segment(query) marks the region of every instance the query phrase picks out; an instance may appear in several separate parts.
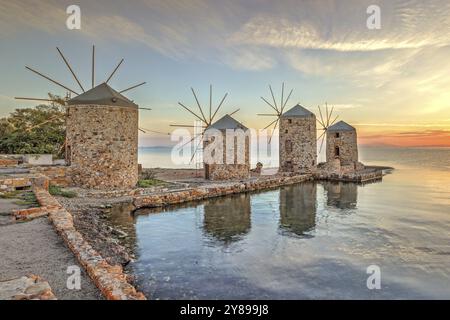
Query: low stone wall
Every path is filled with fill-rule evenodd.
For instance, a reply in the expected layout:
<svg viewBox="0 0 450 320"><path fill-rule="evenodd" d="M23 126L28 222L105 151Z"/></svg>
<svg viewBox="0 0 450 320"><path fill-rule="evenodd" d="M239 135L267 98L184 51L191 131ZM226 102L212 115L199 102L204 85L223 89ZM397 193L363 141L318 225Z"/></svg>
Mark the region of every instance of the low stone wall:
<svg viewBox="0 0 450 320"><path fill-rule="evenodd" d="M173 204L177 204L185 202L223 196L238 193L262 190L266 190L286 185L294 184L310 180L312 179L312 175L308 174L303 175L287 176L279 176L271 178L234 183L228 183L221 185L215 185L189 189L178 191L171 191L157 194L134 196L133 203L136 208L149 207L160 207Z"/></svg>
<svg viewBox="0 0 450 320"><path fill-rule="evenodd" d="M15 220L22 221L31 220L40 217L48 215L48 208L46 207L36 207L38 208L33 208L17 210L14 210L13 213Z"/></svg>
<svg viewBox="0 0 450 320"><path fill-rule="evenodd" d="M35 187L34 192L40 205L48 209L49 218L58 233L60 234L67 245L71 250L80 263L86 270L88 274L107 300L146 300L145 296L136 290L132 285L127 282L127 277L123 272L122 267L118 265L112 266L89 244L75 228L72 215L60 205L58 201L47 192L44 188Z"/></svg>
<svg viewBox="0 0 450 320"><path fill-rule="evenodd" d="M4 159L0 158L0 167L14 167L18 165L18 160L14 159Z"/></svg>
<svg viewBox="0 0 450 320"><path fill-rule="evenodd" d="M40 174L48 177L49 182L51 185L55 185L61 187L67 187L72 185L72 181L70 171L70 167L66 166L34 166L30 168L30 172L34 174Z"/></svg>
<svg viewBox="0 0 450 320"><path fill-rule="evenodd" d="M320 171L315 173L314 178L317 180L340 181L349 182L366 182L370 181L381 180L383 176L382 170L364 170L351 173L332 173L324 171Z"/></svg>
<svg viewBox="0 0 450 320"><path fill-rule="evenodd" d="M0 177L0 192L8 192L16 190L18 188L28 188L32 186L32 181L31 177L26 176L22 177L14 177L6 176L4 177Z"/></svg>

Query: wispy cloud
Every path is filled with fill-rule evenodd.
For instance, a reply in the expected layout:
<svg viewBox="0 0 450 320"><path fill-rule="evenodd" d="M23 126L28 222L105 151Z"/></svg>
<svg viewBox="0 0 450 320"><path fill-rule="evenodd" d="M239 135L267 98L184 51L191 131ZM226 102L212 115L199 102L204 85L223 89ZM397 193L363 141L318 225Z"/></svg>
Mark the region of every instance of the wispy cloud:
<svg viewBox="0 0 450 320"><path fill-rule="evenodd" d="M82 29L72 34L89 42L105 41L121 45L127 50L139 49L141 55L157 51L164 63L171 59L206 68L213 65L223 74L224 82L228 80L227 67L238 77L258 78L257 71L263 71L269 82L290 79L296 88L295 94L303 89L308 91L305 99L313 105L325 101L335 103L341 119L353 120L357 125L382 129L384 123L389 127L412 127L417 124L424 128L432 127L437 123L448 128L448 120L450 109L450 31L450 2L446 0L376 0L381 9L382 30L370 30L366 28L367 8L374 0L347 0L301 1L295 0L221 1L199 0L186 1L166 0L137 0L132 3L100 0L96 1L78 0L82 10ZM0 39L7 41L32 32L37 37L67 35L65 24L67 3L56 0L30 0L12 1L0 0Z"/></svg>
<svg viewBox="0 0 450 320"><path fill-rule="evenodd" d="M446 32L436 32L441 28L450 29L450 22L448 18L450 11L450 5L448 1L436 1L426 4L421 1L381 1L380 5L382 14L382 29L374 32L366 27L366 19L365 10L371 2L365 1L352 1L339 5L337 1L327 2L308 2L303 10L296 11L296 18L274 16L269 14L261 14L251 19L238 31L230 37L229 42L236 44L257 45L306 49L316 49L340 51L369 51L391 49L404 49L419 48L427 46L444 46L450 44L450 34Z"/></svg>

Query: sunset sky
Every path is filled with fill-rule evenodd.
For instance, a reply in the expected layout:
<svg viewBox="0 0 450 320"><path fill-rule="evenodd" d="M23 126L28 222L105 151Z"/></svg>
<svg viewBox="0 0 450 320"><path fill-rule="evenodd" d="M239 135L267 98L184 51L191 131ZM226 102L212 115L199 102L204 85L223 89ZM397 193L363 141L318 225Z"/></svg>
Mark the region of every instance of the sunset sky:
<svg viewBox="0 0 450 320"><path fill-rule="evenodd" d="M248 127L261 128L268 124L268 118L257 117L256 113L267 113L271 110L259 97L271 97L267 86L271 83L278 98L283 80L287 89L295 88L289 106L300 103L317 114L317 105L333 104L340 118L357 127L361 144L407 146L450 146L450 1L376 1L281 1L265 0L213 1L201 0L179 1L169 0L97 1L18 1L0 0L0 117L5 116L16 108L32 106L37 103L13 100L13 96L46 97L47 92L65 95L64 90L29 72L23 66L28 65L53 77L76 91L80 90L56 52L56 45L63 51L85 87L90 87L90 52L92 44L96 44L96 84L105 80L122 57L125 61L109 84L118 90L143 81L149 84L125 94L143 107L151 107L153 111L141 111L141 127L169 133L171 123L190 123L195 119L177 105L178 100L194 108L195 102L190 91L191 86L196 89L204 106L208 106L209 83L213 85L215 106L226 91L230 94L220 114L241 108L235 117ZM69 30L66 26L66 7L77 3L81 9L81 30ZM381 30L371 30L366 27L367 7L373 3L381 7ZM141 135L141 145L160 145L167 142L162 135Z"/></svg>

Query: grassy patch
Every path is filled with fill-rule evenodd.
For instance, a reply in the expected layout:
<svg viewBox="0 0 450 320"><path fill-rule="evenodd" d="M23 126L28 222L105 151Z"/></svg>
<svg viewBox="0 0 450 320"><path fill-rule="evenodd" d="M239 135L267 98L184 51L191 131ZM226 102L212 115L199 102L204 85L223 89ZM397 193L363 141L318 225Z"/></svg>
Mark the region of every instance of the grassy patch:
<svg viewBox="0 0 450 320"><path fill-rule="evenodd" d="M137 186L141 188L147 188L160 185L164 185L165 183L166 182L156 179L142 179L138 181Z"/></svg>
<svg viewBox="0 0 450 320"><path fill-rule="evenodd" d="M5 199L14 199L19 198L20 195L22 191L16 190L17 191L12 191L0 194L0 198Z"/></svg>
<svg viewBox="0 0 450 320"><path fill-rule="evenodd" d="M24 192L17 198L20 199L14 202L14 203L18 205L24 205L32 207L39 207L39 204L33 192L29 191L28 192Z"/></svg>
<svg viewBox="0 0 450 320"><path fill-rule="evenodd" d="M73 191L69 191L65 190L60 187L52 185L50 186L49 187L49 193L52 195L56 196L60 196L64 197L71 198L77 197L77 193Z"/></svg>

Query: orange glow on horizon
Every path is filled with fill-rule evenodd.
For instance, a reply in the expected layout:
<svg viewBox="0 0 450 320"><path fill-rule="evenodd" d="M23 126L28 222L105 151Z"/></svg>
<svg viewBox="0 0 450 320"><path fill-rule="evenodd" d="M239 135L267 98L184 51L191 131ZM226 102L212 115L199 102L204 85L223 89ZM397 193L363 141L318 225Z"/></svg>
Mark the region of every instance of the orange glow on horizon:
<svg viewBox="0 0 450 320"><path fill-rule="evenodd" d="M384 145L400 147L450 147L450 130L425 130L423 131L404 132L383 134L365 135L360 135L358 141L360 145Z"/></svg>

